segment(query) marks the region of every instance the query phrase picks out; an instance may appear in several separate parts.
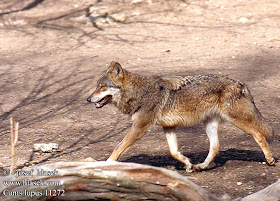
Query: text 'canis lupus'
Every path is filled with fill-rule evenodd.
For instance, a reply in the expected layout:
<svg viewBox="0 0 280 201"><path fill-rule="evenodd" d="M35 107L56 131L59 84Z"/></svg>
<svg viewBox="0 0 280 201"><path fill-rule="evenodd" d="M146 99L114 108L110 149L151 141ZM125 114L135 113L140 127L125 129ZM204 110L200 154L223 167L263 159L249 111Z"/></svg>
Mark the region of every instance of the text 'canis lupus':
<svg viewBox="0 0 280 201"><path fill-rule="evenodd" d="M115 149L108 160L117 160L119 156L145 134L149 127L154 124L158 124L162 126L168 142L170 152L173 157L185 164L187 171L206 169L218 153L220 148L218 136L218 129L219 123L223 120L228 121L252 136L261 148L269 165L274 165L275 161L272 155L267 142L273 138L273 130L265 121L256 107L252 97L247 87L242 83L222 76L214 75L165 76L144 76L133 74L122 68L120 64L116 62L112 62L105 74L98 80L96 89L87 100L94 103L98 109L111 102L116 105L123 113L130 114L133 122L132 127L126 136L122 141ZM192 126L202 122L205 122L207 135L210 141L210 149L208 155L203 163L193 165L188 158L183 155L178 151L177 138L175 132L176 126Z"/></svg>

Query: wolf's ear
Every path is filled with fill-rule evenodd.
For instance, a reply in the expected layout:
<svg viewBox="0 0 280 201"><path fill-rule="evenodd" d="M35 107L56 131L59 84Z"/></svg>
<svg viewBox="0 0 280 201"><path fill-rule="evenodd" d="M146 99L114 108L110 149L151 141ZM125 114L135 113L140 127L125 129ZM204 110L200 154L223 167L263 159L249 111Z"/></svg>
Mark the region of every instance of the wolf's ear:
<svg viewBox="0 0 280 201"><path fill-rule="evenodd" d="M112 74L114 77L118 77L123 76L123 70L121 66L118 62L112 61L108 70L108 72Z"/></svg>

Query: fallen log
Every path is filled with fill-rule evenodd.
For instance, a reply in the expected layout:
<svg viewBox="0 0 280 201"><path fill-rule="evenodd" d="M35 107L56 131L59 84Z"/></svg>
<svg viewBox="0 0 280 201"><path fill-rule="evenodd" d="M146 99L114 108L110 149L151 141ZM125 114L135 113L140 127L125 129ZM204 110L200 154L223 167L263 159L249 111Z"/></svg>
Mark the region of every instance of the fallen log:
<svg viewBox="0 0 280 201"><path fill-rule="evenodd" d="M34 167L28 170L20 170L12 175L0 177L0 200L6 201L17 200L101 200L125 200L129 201L138 200L177 200L200 201L218 201L219 199L192 182L186 177L181 175L174 171L150 166L132 163L110 162L58 162Z"/></svg>
<svg viewBox="0 0 280 201"><path fill-rule="evenodd" d="M177 200L200 201L217 201L221 200L195 184L186 177L181 175L174 171L150 166L132 163L110 162L58 162L34 167L29 169L19 170L12 174L8 175L9 170L4 170L4 176L0 177L0 200L6 201L33 200L100 200L125 200L129 201L138 200ZM241 201L255 201L259 200L266 201L273 201L280 200L280 178L277 182L260 191L241 199ZM225 199L230 201L230 198Z"/></svg>
<svg viewBox="0 0 280 201"><path fill-rule="evenodd" d="M259 200L264 201L279 201L280 199L280 178L278 181L272 184L264 189L259 191L244 198L240 201L255 201Z"/></svg>

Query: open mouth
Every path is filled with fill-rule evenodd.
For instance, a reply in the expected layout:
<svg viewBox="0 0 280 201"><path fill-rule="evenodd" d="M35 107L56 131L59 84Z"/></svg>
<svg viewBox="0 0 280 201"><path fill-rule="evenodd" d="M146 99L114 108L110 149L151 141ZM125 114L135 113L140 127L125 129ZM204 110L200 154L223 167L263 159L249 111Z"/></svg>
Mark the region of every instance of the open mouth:
<svg viewBox="0 0 280 201"><path fill-rule="evenodd" d="M106 96L96 103L95 104L96 108L101 108L109 102L112 97L111 95L108 95Z"/></svg>

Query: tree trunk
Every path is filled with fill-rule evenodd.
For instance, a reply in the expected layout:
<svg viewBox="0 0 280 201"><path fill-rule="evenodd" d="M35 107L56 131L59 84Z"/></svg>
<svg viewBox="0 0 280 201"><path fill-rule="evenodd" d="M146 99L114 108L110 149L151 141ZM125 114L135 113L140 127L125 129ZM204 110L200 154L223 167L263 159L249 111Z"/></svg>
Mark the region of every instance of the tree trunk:
<svg viewBox="0 0 280 201"><path fill-rule="evenodd" d="M15 174L7 176L0 177L0 201L39 200L71 200L75 201L82 200L120 200L124 201L145 200L162 200L207 201L216 201L221 200L195 184L186 177L181 175L174 171L150 166L132 163L110 162L58 162L34 167L27 170L18 170ZM277 182L258 192L243 198L242 201L253 201L257 200L268 201L273 201L280 200L280 179Z"/></svg>
<svg viewBox="0 0 280 201"><path fill-rule="evenodd" d="M280 199L280 178L278 181L272 184L266 188L253 194L246 197L241 200L242 201L255 201L259 200L264 201L279 201Z"/></svg>
<svg viewBox="0 0 280 201"><path fill-rule="evenodd" d="M209 193L205 190L195 184L186 177L182 176L176 172L167 169L132 163L110 162L57 162L55 163L34 167L30 170L25 172L22 170L17 172L20 174L34 175L32 176L20 176L16 178L15 175L6 176L1 178L0 189L1 195L0 200L31 200L31 194L33 200L88 200L92 199L97 200L125 200L129 201L138 200L177 200L200 201L218 201L219 199ZM50 171L48 176L42 176L38 175L38 170ZM5 186L3 181L17 181L17 184ZM18 194L20 196L11 196L10 193ZM31 185L30 181L33 181L33 185Z"/></svg>

